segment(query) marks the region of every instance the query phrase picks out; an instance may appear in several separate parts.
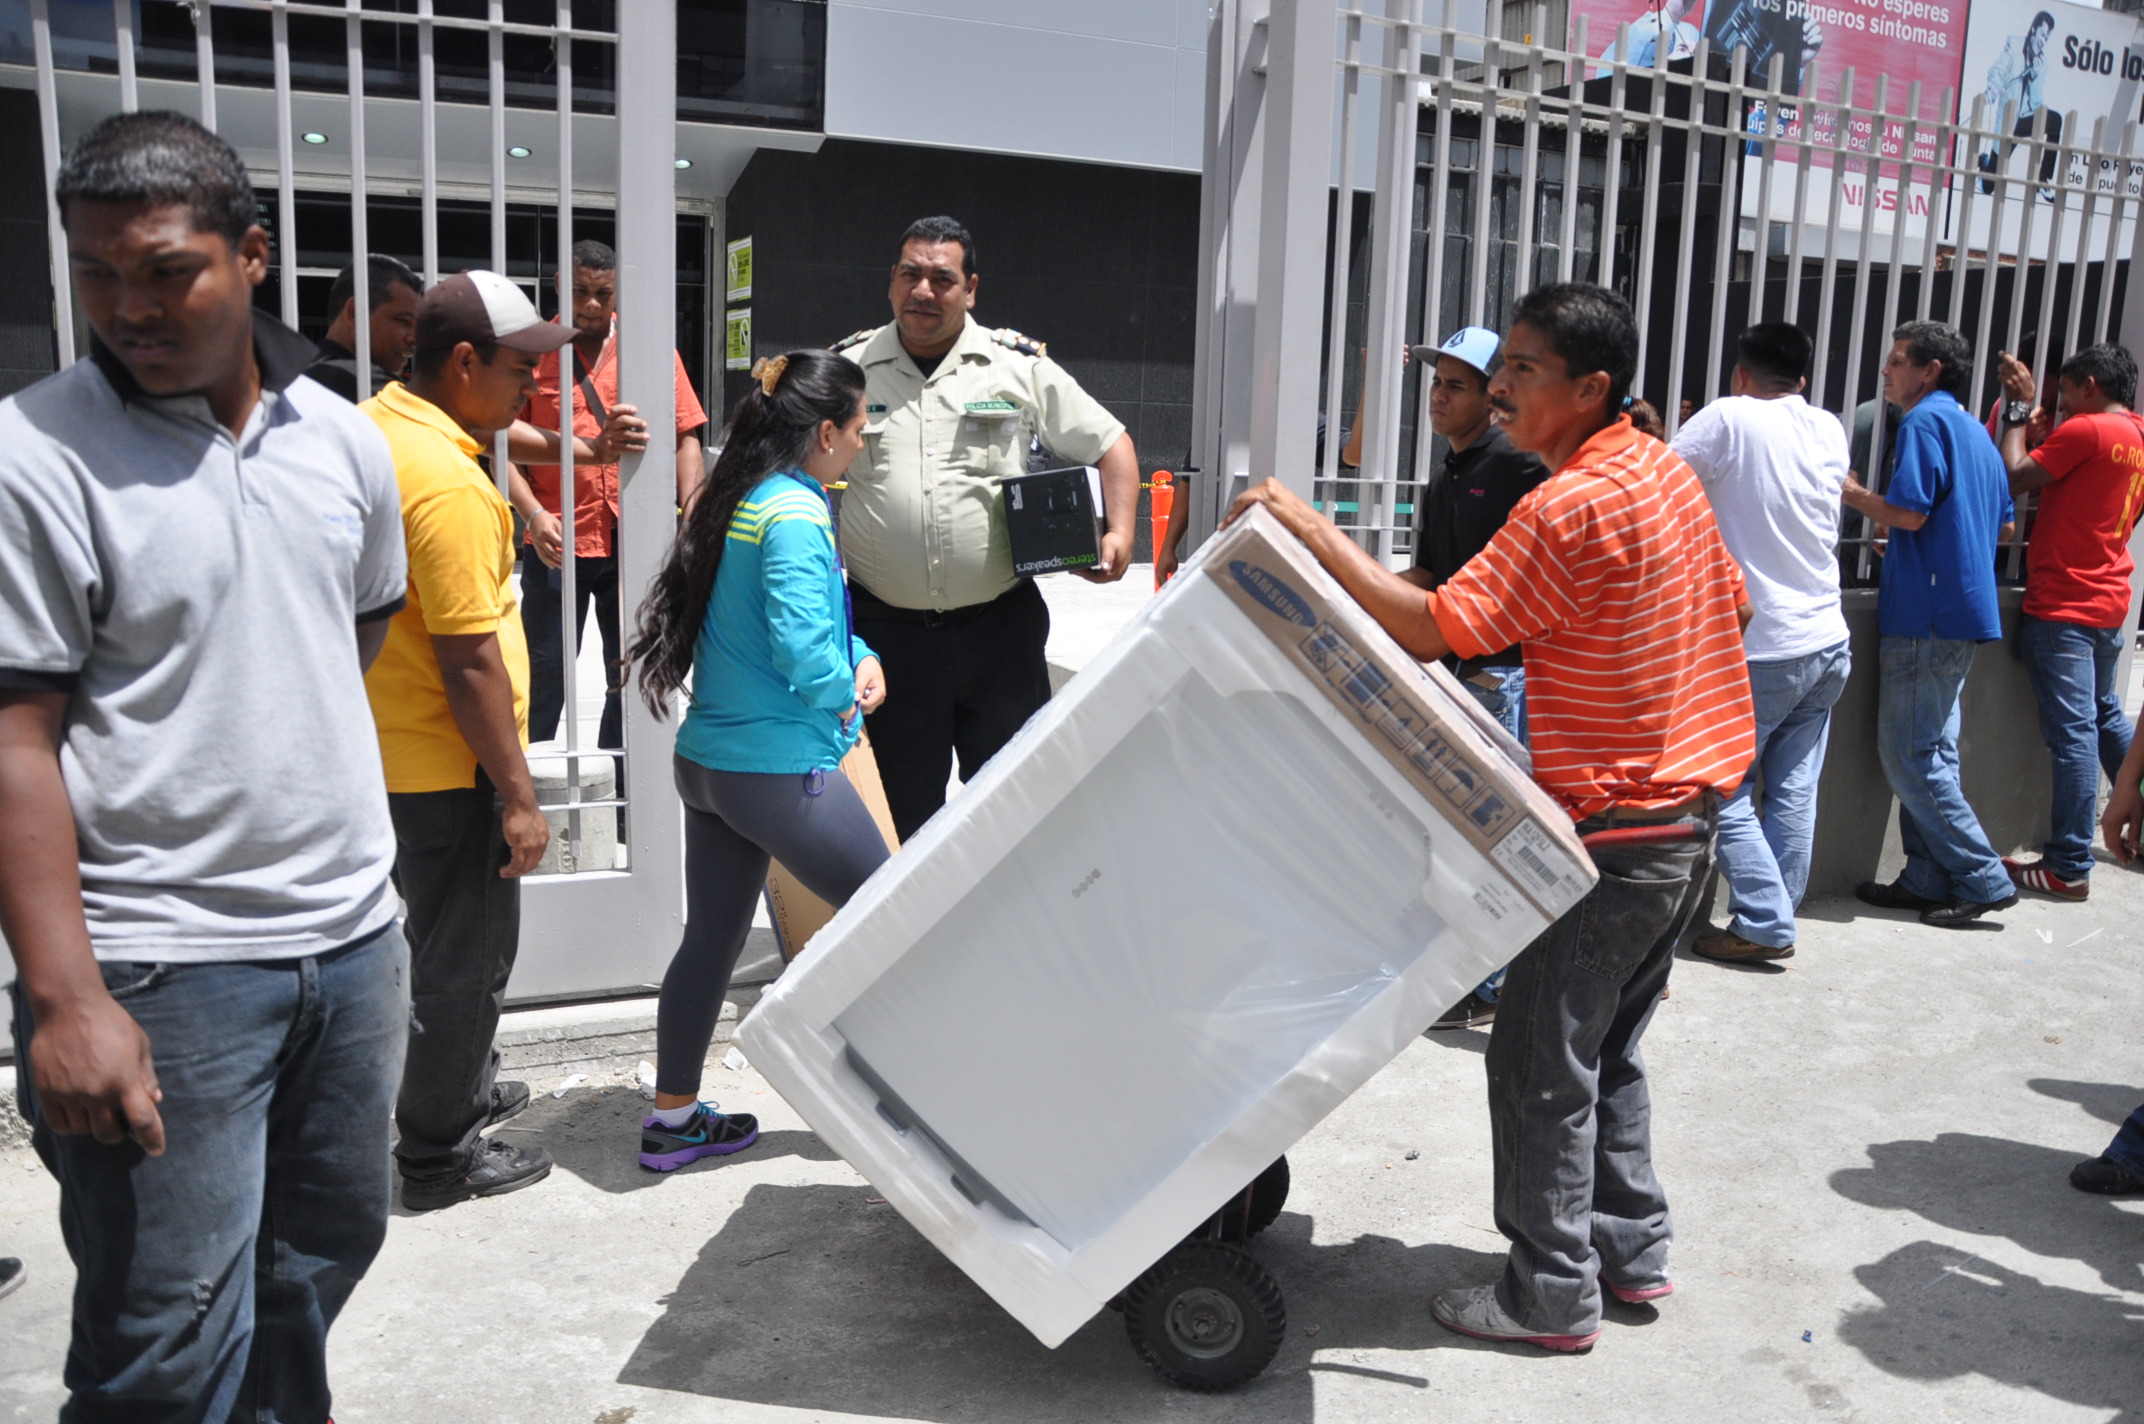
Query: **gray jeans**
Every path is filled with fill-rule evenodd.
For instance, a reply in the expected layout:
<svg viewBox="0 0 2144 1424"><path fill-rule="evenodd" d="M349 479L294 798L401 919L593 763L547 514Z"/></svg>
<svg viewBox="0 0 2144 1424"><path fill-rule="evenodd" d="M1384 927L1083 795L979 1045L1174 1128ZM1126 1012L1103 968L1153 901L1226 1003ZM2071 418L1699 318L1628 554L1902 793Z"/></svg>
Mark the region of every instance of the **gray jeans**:
<svg viewBox="0 0 2144 1424"><path fill-rule="evenodd" d="M1586 1333L1596 1328L1601 1312L1601 1274L1620 1284L1649 1284L1664 1277L1672 1224L1651 1160L1649 1093L1638 1043L1667 983L1675 945L1689 924L1712 866L1712 817L1707 815L1698 841L1599 847L1592 852L1601 879L1589 894L1526 948L1509 966L1487 1055L1497 1225L1512 1243L1497 1299L1509 1316L1537 1333ZM1577 827L1582 835L1608 827L1591 819Z"/></svg>

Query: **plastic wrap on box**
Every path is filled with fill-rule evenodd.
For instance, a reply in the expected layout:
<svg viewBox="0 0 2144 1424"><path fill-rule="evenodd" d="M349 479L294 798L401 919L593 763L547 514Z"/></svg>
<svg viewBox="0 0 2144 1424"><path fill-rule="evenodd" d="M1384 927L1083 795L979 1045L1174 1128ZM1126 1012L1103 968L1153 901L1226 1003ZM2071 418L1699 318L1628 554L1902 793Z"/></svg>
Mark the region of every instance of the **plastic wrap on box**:
<svg viewBox="0 0 2144 1424"><path fill-rule="evenodd" d="M903 850L876 873L764 997L738 1033L746 1055L777 1090L919 1230L1047 1345L1057 1345L1590 888L1595 873L1567 818L1504 753L1491 722L1455 680L1403 653L1262 509L1223 532Z"/></svg>

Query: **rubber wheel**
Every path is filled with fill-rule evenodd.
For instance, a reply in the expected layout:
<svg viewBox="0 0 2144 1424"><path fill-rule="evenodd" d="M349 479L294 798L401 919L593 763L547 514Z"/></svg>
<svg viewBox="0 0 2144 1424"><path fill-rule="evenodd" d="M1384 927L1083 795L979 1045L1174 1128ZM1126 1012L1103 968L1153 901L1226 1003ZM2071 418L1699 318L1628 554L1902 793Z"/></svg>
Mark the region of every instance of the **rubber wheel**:
<svg viewBox="0 0 2144 1424"><path fill-rule="evenodd" d="M1247 1234L1254 1236L1264 1231L1276 1221L1288 1198L1290 1186L1290 1171L1287 1159L1283 1155L1256 1178L1249 1189L1251 1197Z"/></svg>
<svg viewBox="0 0 2144 1424"><path fill-rule="evenodd" d="M1259 1262L1240 1247L1216 1240L1191 1240L1180 1245L1128 1287L1124 1295L1126 1330L1136 1351L1162 1378L1187 1389L1209 1391L1231 1388L1255 1377L1273 1360L1286 1334L1286 1313L1279 1287Z"/></svg>

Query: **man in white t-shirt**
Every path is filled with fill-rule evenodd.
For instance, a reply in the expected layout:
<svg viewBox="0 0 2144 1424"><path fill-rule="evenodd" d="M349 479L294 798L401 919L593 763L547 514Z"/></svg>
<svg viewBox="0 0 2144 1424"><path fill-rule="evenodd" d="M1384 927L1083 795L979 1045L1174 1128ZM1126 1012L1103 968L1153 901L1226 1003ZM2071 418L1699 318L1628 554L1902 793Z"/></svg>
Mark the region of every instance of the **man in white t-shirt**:
<svg viewBox="0 0 2144 1424"><path fill-rule="evenodd" d="M1795 952L1795 913L1806 887L1821 770L1832 708L1849 678L1850 660L1836 558L1841 490L1849 472L1849 446L1840 420L1801 398L1812 353L1811 338L1791 323L1765 323L1740 334L1731 396L1702 408L1681 427L1671 447L1698 473L1726 544L1742 569L1754 617L1744 636L1756 719L1757 749L1753 770L1719 815L1718 862L1732 892L1729 925L1695 940L1696 952L1726 963L1784 959ZM1752 785L1762 773L1762 816L1752 808Z"/></svg>

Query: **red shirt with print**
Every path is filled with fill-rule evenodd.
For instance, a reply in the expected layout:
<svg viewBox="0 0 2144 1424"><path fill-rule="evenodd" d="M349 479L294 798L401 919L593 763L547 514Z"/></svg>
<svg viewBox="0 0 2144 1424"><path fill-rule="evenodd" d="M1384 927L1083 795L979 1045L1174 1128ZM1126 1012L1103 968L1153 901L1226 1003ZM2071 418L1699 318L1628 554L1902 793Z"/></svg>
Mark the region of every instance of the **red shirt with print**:
<svg viewBox="0 0 2144 1424"><path fill-rule="evenodd" d="M2099 628L2119 627L2127 620L2133 562L2127 545L2144 497L2144 422L2129 412L2069 415L2030 457L2055 480L2040 492L2038 515L2031 534L2023 612L2037 618Z"/></svg>

